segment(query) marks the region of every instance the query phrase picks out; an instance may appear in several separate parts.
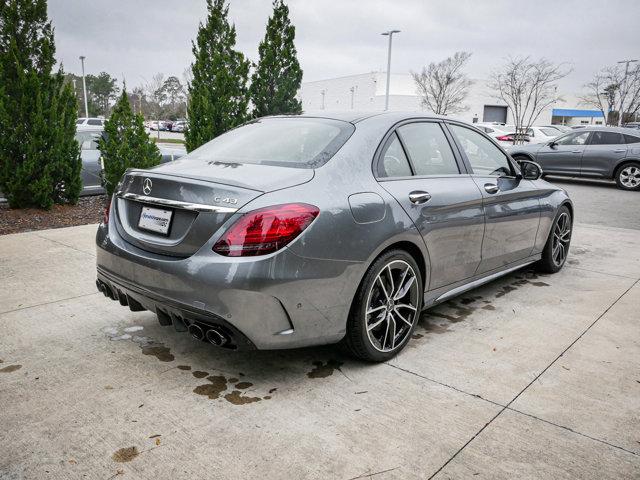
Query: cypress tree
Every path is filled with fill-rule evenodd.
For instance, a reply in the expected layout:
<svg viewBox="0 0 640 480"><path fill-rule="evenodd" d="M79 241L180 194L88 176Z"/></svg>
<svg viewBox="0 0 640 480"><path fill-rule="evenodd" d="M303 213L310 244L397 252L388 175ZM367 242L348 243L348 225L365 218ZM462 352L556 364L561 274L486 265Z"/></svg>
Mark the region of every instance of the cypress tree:
<svg viewBox="0 0 640 480"><path fill-rule="evenodd" d="M273 14L268 20L265 36L259 47L259 62L251 78L250 97L254 107L253 114L256 117L281 114L298 114L302 112L301 102L295 97L300 87L303 73L300 67L294 42L295 38L295 27L290 23L288 6L281 0L273 0Z"/></svg>
<svg viewBox="0 0 640 480"><path fill-rule="evenodd" d="M125 88L124 86L120 97L113 108L111 115L105 124L105 133L99 141L99 146L104 164L103 183L108 195L112 195L116 186L125 172L129 168L150 168L160 163L161 155L156 145L151 140L145 130L143 117L139 114L134 114Z"/></svg>
<svg viewBox="0 0 640 480"><path fill-rule="evenodd" d="M0 131L0 187L12 207L36 206L48 209L53 202L76 202L81 188L80 172L81 168L80 150L75 137L75 123L77 108L70 86L65 86L62 67L52 74L55 63L55 50L53 29L47 17L47 0L0 0Z"/></svg>
<svg viewBox="0 0 640 480"><path fill-rule="evenodd" d="M247 86L249 63L241 52L235 50L236 36L235 26L228 22L228 6L224 0L207 0L208 15L205 24L200 24L196 42L192 43L192 49L195 59L192 68L193 77L189 89L190 102L188 108L189 125L185 137L187 150L191 151L228 130L237 126L246 120L248 99Z"/></svg>

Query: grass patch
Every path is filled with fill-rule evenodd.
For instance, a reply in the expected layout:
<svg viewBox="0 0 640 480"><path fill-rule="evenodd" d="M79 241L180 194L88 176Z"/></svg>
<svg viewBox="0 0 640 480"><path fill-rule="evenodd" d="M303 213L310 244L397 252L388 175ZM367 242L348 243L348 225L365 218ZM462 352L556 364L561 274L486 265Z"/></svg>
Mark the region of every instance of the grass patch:
<svg viewBox="0 0 640 480"><path fill-rule="evenodd" d="M171 138L162 138L158 139L157 137L153 137L154 142L157 143L162 143L179 144L183 144L186 142L185 141L181 139Z"/></svg>

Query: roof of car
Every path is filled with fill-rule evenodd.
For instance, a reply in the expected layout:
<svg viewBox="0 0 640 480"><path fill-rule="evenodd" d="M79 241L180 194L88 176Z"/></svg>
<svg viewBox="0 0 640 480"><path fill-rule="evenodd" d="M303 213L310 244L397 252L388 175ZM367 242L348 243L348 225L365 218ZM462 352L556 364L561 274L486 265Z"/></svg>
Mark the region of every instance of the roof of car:
<svg viewBox="0 0 640 480"><path fill-rule="evenodd" d="M605 131L628 134L633 134L637 135L637 129L621 127L599 126L585 126L587 127L572 130L572 133L575 132L593 131L600 132Z"/></svg>
<svg viewBox="0 0 640 480"><path fill-rule="evenodd" d="M400 121L404 119L417 118L422 118L443 119L456 120L455 118L442 116L423 112L411 111L342 111L320 110L310 110L294 116L322 118L345 121L352 123L357 123L370 118L383 116L394 121ZM289 117L293 115L283 115L283 117Z"/></svg>

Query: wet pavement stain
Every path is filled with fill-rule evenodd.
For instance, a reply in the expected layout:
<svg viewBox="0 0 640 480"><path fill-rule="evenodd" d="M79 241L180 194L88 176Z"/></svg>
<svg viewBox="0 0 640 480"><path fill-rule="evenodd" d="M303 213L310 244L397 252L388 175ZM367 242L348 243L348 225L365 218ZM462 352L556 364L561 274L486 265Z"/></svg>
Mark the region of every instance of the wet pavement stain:
<svg viewBox="0 0 640 480"><path fill-rule="evenodd" d="M445 325L440 324L435 322L427 318L420 323L425 332L429 333L442 334L450 331L449 328Z"/></svg>
<svg viewBox="0 0 640 480"><path fill-rule="evenodd" d="M252 386L253 386L253 384L249 382L240 382L235 385L235 388L242 390L246 389ZM230 380L229 380L230 382L232 381Z"/></svg>
<svg viewBox="0 0 640 480"><path fill-rule="evenodd" d="M174 354L171 354L170 349L159 342L158 344L150 344L142 347L142 353L145 355L155 356L159 361L166 362L170 362L175 360Z"/></svg>
<svg viewBox="0 0 640 480"><path fill-rule="evenodd" d="M21 366L23 365L11 365L0 369L0 373L10 373L18 370L23 367Z"/></svg>
<svg viewBox="0 0 640 480"><path fill-rule="evenodd" d="M194 377L199 379L204 378L208 376L208 372L202 371L193 371L192 374Z"/></svg>
<svg viewBox="0 0 640 480"><path fill-rule="evenodd" d="M269 390L268 393L271 394L277 391L279 389L275 388L273 388Z"/></svg>
<svg viewBox="0 0 640 480"><path fill-rule="evenodd" d="M112 459L116 462L121 463L130 462L139 455L139 453L136 446L128 447L117 450L112 456Z"/></svg>
<svg viewBox="0 0 640 480"><path fill-rule="evenodd" d="M143 354L146 355L155 356L159 361L166 362L171 362L175 360L174 355L169 351L171 350L162 343L156 342L148 337L136 335L131 335L128 333L122 333L119 327L105 327L101 331L112 341L130 340L138 345L141 349ZM139 326L131 326L123 329L124 332L140 332L145 327Z"/></svg>
<svg viewBox="0 0 640 480"><path fill-rule="evenodd" d="M191 366L187 365L179 365L176 367L180 370L186 371L190 371L191 370Z"/></svg>
<svg viewBox="0 0 640 480"><path fill-rule="evenodd" d="M229 379L228 378L229 383L235 383L239 381L239 379L234 377Z"/></svg>
<svg viewBox="0 0 640 480"><path fill-rule="evenodd" d="M411 338L416 340L422 338L423 338L424 335L423 335L419 333L414 333Z"/></svg>
<svg viewBox="0 0 640 480"><path fill-rule="evenodd" d="M343 363L335 360L328 360L325 365L322 361L317 361L313 362L314 369L306 374L310 378L325 378L332 375L335 370L339 370Z"/></svg>
<svg viewBox="0 0 640 480"><path fill-rule="evenodd" d="M223 376L210 376L206 378L212 383L197 386L193 391L195 393L199 395L208 396L209 399L215 399L219 398L220 394L227 389L227 379Z"/></svg>
<svg viewBox="0 0 640 480"><path fill-rule="evenodd" d="M260 397L253 397L243 396L239 390L235 390L228 394L223 397L229 402L235 405L243 405L258 402L262 400Z"/></svg>
<svg viewBox="0 0 640 480"><path fill-rule="evenodd" d="M509 293L517 290L517 287L509 285L507 285L502 287L498 293L496 293L495 298L499 298Z"/></svg>
<svg viewBox="0 0 640 480"><path fill-rule="evenodd" d="M487 304L480 308L484 309L482 310L494 311L495 309L495 307L494 306L490 304Z"/></svg>

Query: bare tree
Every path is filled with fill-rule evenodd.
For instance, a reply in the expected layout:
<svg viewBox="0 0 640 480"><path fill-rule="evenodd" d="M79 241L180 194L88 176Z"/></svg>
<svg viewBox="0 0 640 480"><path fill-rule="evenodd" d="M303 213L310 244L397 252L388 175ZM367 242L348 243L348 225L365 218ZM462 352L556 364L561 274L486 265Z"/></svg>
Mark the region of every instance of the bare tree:
<svg viewBox="0 0 640 480"><path fill-rule="evenodd" d="M604 68L594 76L591 82L584 85L586 91L580 98L583 104L589 105L599 109L603 114L608 125L620 125L633 119L640 110L640 67L636 67L630 70L619 65Z"/></svg>
<svg viewBox="0 0 640 480"><path fill-rule="evenodd" d="M163 105L166 100L166 95L162 88L164 84L164 75L161 73L157 73L152 78L145 86L145 91L150 112L151 117L155 120L159 120L163 112Z"/></svg>
<svg viewBox="0 0 640 480"><path fill-rule="evenodd" d="M502 68L493 72L489 78L488 87L494 91L495 97L505 102L512 113L516 127L516 133L524 133L530 128L544 110L556 102L563 100L557 93L557 81L567 76L570 71L564 64L555 64L545 59L534 61L527 57L509 57ZM521 142L523 138L521 135L514 135L514 143Z"/></svg>
<svg viewBox="0 0 640 480"><path fill-rule="evenodd" d="M418 93L421 97L421 103L436 114L443 115L462 112L466 109L463 103L473 82L466 75L463 70L471 56L470 52L456 52L453 56L437 63L432 62L419 73L411 72L416 85Z"/></svg>
<svg viewBox="0 0 640 480"><path fill-rule="evenodd" d="M596 108L601 111L607 125L614 123L614 111L616 107L619 85L616 75L616 67L607 67L596 74L590 82L584 85L585 93L579 97L582 104Z"/></svg>

